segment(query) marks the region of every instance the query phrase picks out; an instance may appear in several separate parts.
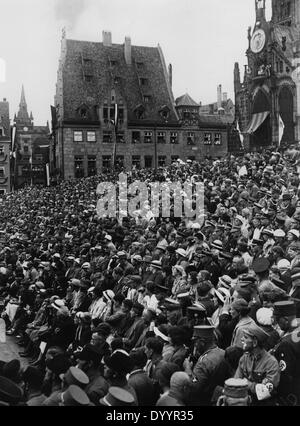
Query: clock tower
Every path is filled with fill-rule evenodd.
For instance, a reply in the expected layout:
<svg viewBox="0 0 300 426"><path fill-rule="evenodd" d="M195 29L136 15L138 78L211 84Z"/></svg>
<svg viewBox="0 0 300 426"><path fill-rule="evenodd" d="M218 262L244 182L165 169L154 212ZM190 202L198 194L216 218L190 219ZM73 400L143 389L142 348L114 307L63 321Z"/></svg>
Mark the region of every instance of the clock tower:
<svg viewBox="0 0 300 426"><path fill-rule="evenodd" d="M236 116L241 130L244 135L244 145L251 150L258 150L270 147L284 147L299 141L300 135L300 71L300 18L300 0L272 0L272 19L268 22L266 18L266 0L255 0L256 21L253 29L248 28L248 48L246 53L247 59L243 82L237 82L239 64L235 64L235 90ZM280 125L283 121L284 129Z"/></svg>

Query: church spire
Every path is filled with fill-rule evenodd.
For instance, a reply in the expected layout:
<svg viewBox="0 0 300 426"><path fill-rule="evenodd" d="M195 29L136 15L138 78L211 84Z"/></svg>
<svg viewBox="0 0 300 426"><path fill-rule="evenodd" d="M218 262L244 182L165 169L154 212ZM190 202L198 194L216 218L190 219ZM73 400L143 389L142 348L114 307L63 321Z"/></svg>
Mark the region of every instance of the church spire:
<svg viewBox="0 0 300 426"><path fill-rule="evenodd" d="M30 127L32 124L31 120L28 113L26 100L25 95L24 85L22 85L21 96L19 107L19 110L17 114L16 121L17 126L24 127Z"/></svg>

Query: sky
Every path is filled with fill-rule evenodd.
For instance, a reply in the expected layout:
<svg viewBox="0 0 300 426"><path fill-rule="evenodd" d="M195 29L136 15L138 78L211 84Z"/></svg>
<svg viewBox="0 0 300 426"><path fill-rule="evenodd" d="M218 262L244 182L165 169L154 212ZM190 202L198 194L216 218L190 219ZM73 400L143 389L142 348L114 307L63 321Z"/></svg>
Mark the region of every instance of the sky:
<svg viewBox="0 0 300 426"><path fill-rule="evenodd" d="M173 92L175 99L187 92L196 102L209 103L215 102L217 98L217 85L222 84L223 92L227 92L229 97L234 99L233 84L233 70L235 62L239 62L243 77L243 66L246 62L245 52L247 48L247 28L255 24L255 0L98 0L1 0L0 53L0 99L5 98L9 101L11 119L18 108L23 83L29 112L32 111L36 125L45 125L50 118L50 106L54 101L62 28L66 28L67 38L81 40L102 42L102 30L112 31L112 42L123 44L126 36L130 36L133 45L154 46L161 45L167 65L172 62L173 70ZM268 3L268 17L270 17L270 7Z"/></svg>

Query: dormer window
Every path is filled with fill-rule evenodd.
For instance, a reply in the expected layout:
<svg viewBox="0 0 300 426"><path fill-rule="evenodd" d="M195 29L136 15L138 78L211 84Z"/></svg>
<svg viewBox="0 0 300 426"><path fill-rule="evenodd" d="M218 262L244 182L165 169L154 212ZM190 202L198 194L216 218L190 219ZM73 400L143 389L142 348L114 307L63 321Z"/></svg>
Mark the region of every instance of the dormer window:
<svg viewBox="0 0 300 426"><path fill-rule="evenodd" d="M149 103L150 101L150 96L148 95L144 95L143 98L143 102L145 103Z"/></svg>
<svg viewBox="0 0 300 426"><path fill-rule="evenodd" d="M4 155L4 147L2 144L0 147L0 155Z"/></svg>
<svg viewBox="0 0 300 426"><path fill-rule="evenodd" d="M113 67L118 65L118 61L113 59L114 60L110 60L110 65Z"/></svg>
<svg viewBox="0 0 300 426"><path fill-rule="evenodd" d="M85 105L83 105L78 108L77 113L81 119L87 119L89 114L88 107Z"/></svg>
<svg viewBox="0 0 300 426"><path fill-rule="evenodd" d="M159 113L161 117L163 120L167 120L168 119L170 114L170 110L167 106L163 106L160 110Z"/></svg>
<svg viewBox="0 0 300 426"><path fill-rule="evenodd" d="M136 65L138 69L142 69L144 64L142 61L138 61L137 60Z"/></svg>

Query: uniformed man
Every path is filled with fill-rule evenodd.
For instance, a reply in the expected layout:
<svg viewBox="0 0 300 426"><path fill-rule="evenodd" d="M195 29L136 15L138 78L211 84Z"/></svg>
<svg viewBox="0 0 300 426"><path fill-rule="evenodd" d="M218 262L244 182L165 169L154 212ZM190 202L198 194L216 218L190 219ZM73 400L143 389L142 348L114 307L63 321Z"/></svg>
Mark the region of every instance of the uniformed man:
<svg viewBox="0 0 300 426"><path fill-rule="evenodd" d="M252 405L275 405L275 400L274 395L278 386L280 378L280 372L278 363L276 359L264 349L264 342L268 339L269 335L261 328L257 324L253 322L248 327L243 330L244 335L242 339L244 354L241 358L234 378L247 379L248 383L248 390L252 397Z"/></svg>
<svg viewBox="0 0 300 426"><path fill-rule="evenodd" d="M193 363L190 359L186 359L183 364L185 370L189 375L193 382L190 387L189 391L188 400L190 404L195 406L204 405L204 406L211 405L211 399L216 386L223 386L225 380L228 378L227 373L228 371L226 362L224 357L225 351L219 348L216 344L215 328L211 326L202 326L194 326L193 342L194 340L193 358L197 361Z"/></svg>
<svg viewBox="0 0 300 426"><path fill-rule="evenodd" d="M274 319L284 334L278 344L273 351L274 356L278 360L281 373L280 381L278 389L278 401L279 405L292 406L300 406L300 328L297 323L296 316L296 307L293 301L282 301L274 304Z"/></svg>

